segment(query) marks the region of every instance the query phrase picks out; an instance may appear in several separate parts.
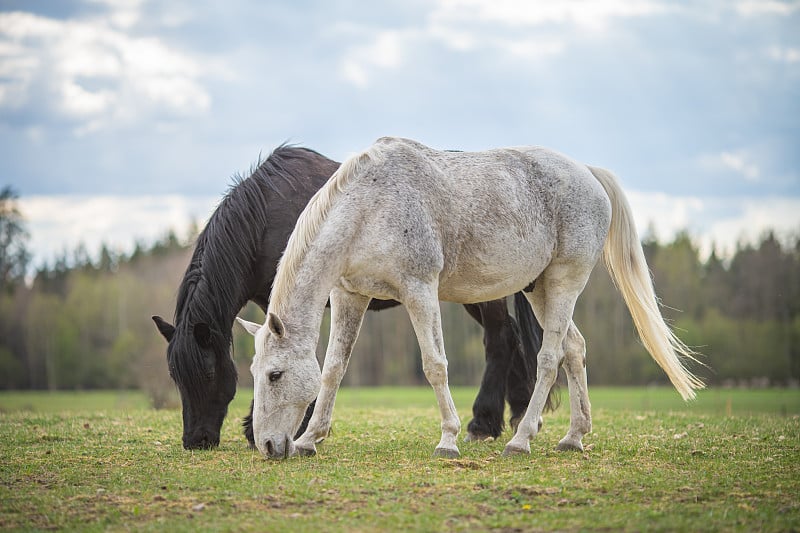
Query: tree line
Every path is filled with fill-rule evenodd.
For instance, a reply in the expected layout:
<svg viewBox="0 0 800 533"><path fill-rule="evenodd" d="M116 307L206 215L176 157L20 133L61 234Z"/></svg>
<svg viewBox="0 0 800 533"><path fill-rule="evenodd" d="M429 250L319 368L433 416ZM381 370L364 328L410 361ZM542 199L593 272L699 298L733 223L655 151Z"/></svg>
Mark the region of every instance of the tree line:
<svg viewBox="0 0 800 533"><path fill-rule="evenodd" d="M191 254L192 244L178 239L173 231L151 244L140 243L131 254L117 254L104 245L94 260L83 246L37 269L26 281L31 256L26 246L28 235L13 192L3 188L0 198L0 389L66 389L143 388L157 405L169 404L177 399L166 369L166 344L149 319L151 315L172 316L177 289ZM693 369L711 385L797 385L800 380L800 234L783 239L768 231L754 244L740 244L727 260L713 252L704 260L688 233L681 233L665 244L649 236L642 242L665 315L684 342L696 348L703 364ZM666 377L640 345L625 305L602 264L597 265L577 306L574 319L586 338L589 384L619 385L668 384ZM367 315L344 382L351 385L424 384L419 351L408 317L401 307ZM478 385L484 366L482 330L459 305L442 303L443 325L452 384ZM238 365L240 384L252 384L249 368L253 338L235 328L233 356ZM263 313L250 303L240 314L251 320L263 321ZM323 330L318 354L322 357L328 332Z"/></svg>

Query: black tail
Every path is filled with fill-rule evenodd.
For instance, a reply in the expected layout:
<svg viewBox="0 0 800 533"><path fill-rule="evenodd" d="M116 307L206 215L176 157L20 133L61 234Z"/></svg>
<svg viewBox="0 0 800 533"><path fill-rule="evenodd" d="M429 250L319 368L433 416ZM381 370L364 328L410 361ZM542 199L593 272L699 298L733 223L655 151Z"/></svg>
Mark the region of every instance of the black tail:
<svg viewBox="0 0 800 533"><path fill-rule="evenodd" d="M527 299L521 291L514 294L514 304L516 319L520 328L524 362L526 375L535 377L537 373L537 356L540 349L543 337L543 329L537 320ZM559 385L555 382L548 395L545 406L545 411L553 411L560 405ZM514 372L513 366L510 372ZM531 383L531 395L533 391Z"/></svg>

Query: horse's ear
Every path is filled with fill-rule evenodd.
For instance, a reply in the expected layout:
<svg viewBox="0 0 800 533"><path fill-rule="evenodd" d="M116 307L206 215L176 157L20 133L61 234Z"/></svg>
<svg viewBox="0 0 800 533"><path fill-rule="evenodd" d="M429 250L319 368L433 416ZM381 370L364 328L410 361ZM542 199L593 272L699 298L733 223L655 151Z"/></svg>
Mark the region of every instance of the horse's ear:
<svg viewBox="0 0 800 533"><path fill-rule="evenodd" d="M270 331L278 338L282 338L285 333L285 329L284 325L279 317L273 313L268 313L267 319L266 323Z"/></svg>
<svg viewBox="0 0 800 533"><path fill-rule="evenodd" d="M162 336L168 341L166 342L171 342L174 335L175 330L174 326L173 326L161 318L160 316L155 315L151 317Z"/></svg>
<svg viewBox="0 0 800 533"><path fill-rule="evenodd" d="M211 343L211 330L208 324L202 323L198 323L193 326L193 332L196 342L202 347L208 347Z"/></svg>
<svg viewBox="0 0 800 533"><path fill-rule="evenodd" d="M237 316L236 319L239 324L249 333L253 336L255 336L257 332L261 327L259 324L245 320Z"/></svg>

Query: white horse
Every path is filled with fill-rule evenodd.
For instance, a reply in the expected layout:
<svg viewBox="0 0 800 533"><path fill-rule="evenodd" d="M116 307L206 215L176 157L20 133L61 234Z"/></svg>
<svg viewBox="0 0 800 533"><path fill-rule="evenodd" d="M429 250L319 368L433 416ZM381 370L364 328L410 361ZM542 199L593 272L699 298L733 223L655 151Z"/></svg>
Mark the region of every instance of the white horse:
<svg viewBox="0 0 800 533"><path fill-rule="evenodd" d="M562 364L568 380L571 412L570 428L557 448L583 450L582 437L592 429L587 387L584 340L572 320L575 303L601 253L630 310L643 344L686 401L704 384L684 367L681 360L695 356L672 332L662 318L628 203L614 176L606 170L586 166L542 147L518 147L470 153L437 151L408 139L380 138L370 149L346 161L309 203L299 219L279 265L264 326L239 320L255 338L256 351L251 367L255 385L254 431L256 447L269 458L316 453L315 444L328 436L335 397L369 302L373 298L399 300L407 309L421 349L424 374L434 389L441 415L441 439L433 455L457 458L460 423L448 386L447 365L441 327L439 300L467 303L489 301L523 290L544 330L535 387L527 410L504 454L530 453L529 441L537 434L546 397ZM331 297L331 335L321 374L315 354L325 303ZM316 409L305 434L292 441L309 403L317 397Z"/></svg>

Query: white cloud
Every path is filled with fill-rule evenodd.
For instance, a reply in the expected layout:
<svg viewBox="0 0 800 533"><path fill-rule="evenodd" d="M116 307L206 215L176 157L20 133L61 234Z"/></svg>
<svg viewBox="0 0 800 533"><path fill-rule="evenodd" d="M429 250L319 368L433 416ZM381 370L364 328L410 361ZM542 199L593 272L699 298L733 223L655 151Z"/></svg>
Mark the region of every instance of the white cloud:
<svg viewBox="0 0 800 533"><path fill-rule="evenodd" d="M428 34L433 40L438 41L444 44L446 48L460 52L467 52L477 47L478 37L473 31L456 27L447 21L438 21L435 17L431 17L427 30Z"/></svg>
<svg viewBox="0 0 800 533"><path fill-rule="evenodd" d="M122 29L129 29L135 25L141 18L141 7L144 3L144 0L88 0L93 3L106 6L109 10L109 20L116 26Z"/></svg>
<svg viewBox="0 0 800 533"><path fill-rule="evenodd" d="M350 57L352 58L346 58L343 62L340 71L343 79L360 88L364 88L368 86L370 81L370 77L366 66L361 63L358 59Z"/></svg>
<svg viewBox="0 0 800 533"><path fill-rule="evenodd" d="M404 32L391 30L377 32L371 42L351 49L343 60L341 67L341 74L344 79L358 87L363 88L370 84L370 71L377 69L390 69L400 67L404 60L404 49L415 36L415 32Z"/></svg>
<svg viewBox="0 0 800 533"><path fill-rule="evenodd" d="M779 235L800 234L800 198L769 197L760 199L748 198L740 198L735 202L740 207L736 215L724 216L714 220L710 223L705 237L705 241L714 240L725 252L733 253L737 242L754 243L768 230L773 230Z"/></svg>
<svg viewBox="0 0 800 533"><path fill-rule="evenodd" d="M4 42L0 40L0 81L0 110L4 107L13 109L22 106L27 98L27 89L36 70L40 63L38 57L26 54L23 46L10 42Z"/></svg>
<svg viewBox="0 0 800 533"><path fill-rule="evenodd" d="M769 15L789 15L800 9L800 3L793 1L760 0L744 0L736 3L735 8L740 15L746 16Z"/></svg>
<svg viewBox="0 0 800 533"><path fill-rule="evenodd" d="M784 63L792 64L800 62L800 48L773 46L767 50L768 57L773 60Z"/></svg>
<svg viewBox="0 0 800 533"><path fill-rule="evenodd" d="M675 196L664 193L646 193L635 191L625 191L632 208L637 229L641 238L651 229L655 230L657 239L668 239L680 231L693 229L695 221L704 209L704 203L700 198Z"/></svg>
<svg viewBox="0 0 800 533"><path fill-rule="evenodd" d="M542 59L557 55L564 51L566 44L563 40L552 38L524 39L498 39L494 43L498 48L507 52L508 54L530 60Z"/></svg>
<svg viewBox="0 0 800 533"><path fill-rule="evenodd" d="M64 80L61 92L63 99L62 109L67 113L79 117L87 117L104 113L115 102L114 94L110 91L104 90L100 90L92 92L87 90L73 80Z"/></svg>
<svg viewBox="0 0 800 533"><path fill-rule="evenodd" d="M98 252L102 243L119 252L131 253L137 240L149 244L161 237L171 228L182 238L193 220L202 226L220 200L220 196L208 197L191 197L174 195L158 196L108 196L62 195L58 196L33 196L20 198L19 206L31 235L30 246L34 254L34 266L39 266L46 261L51 262L65 252L70 253L82 243L92 256Z"/></svg>
<svg viewBox="0 0 800 533"><path fill-rule="evenodd" d="M758 182L761 176L761 171L758 165L752 162L751 156L745 150L737 151L724 151L714 155L709 155L701 157L699 161L700 166L708 171L732 171L741 176L747 181L753 183Z"/></svg>
<svg viewBox="0 0 800 533"><path fill-rule="evenodd" d="M77 123L76 132L83 132L146 118L152 113L185 116L205 113L211 106L211 96L203 86L204 64L200 59L173 49L161 40L153 37L134 37L121 31L134 23L138 2L124 2L106 18L57 20L22 12L0 13L0 109L22 109L50 104L53 112Z"/></svg>
<svg viewBox="0 0 800 533"><path fill-rule="evenodd" d="M421 14L419 22L401 29L385 30L362 29L359 33L365 35L367 42L349 49L340 62L340 74L343 79L360 88L367 87L375 74L381 70L395 69L403 66L410 51L415 48L440 47L460 53L487 50L496 54L498 58L524 59L529 62L554 57L564 52L570 39L589 30L596 32L607 30L614 19L649 16L663 13L672 8L662 3L645 0L563 0L558 2L521 0L441 0L427 12ZM338 25L352 34L353 25Z"/></svg>
<svg viewBox="0 0 800 533"><path fill-rule="evenodd" d="M403 37L399 32L393 31L384 31L379 34L371 51L371 55L369 58L374 64L380 67L389 68L398 66L402 60L401 41Z"/></svg>
<svg viewBox="0 0 800 533"><path fill-rule="evenodd" d="M649 16L663 13L669 10L665 3L642 0L562 0L555 2L548 0L442 0L433 16L437 19L464 22L480 21L499 24L509 27L524 27L541 26L549 24L568 24L596 30L605 28L611 19L632 17Z"/></svg>
<svg viewBox="0 0 800 533"><path fill-rule="evenodd" d="M726 167L740 174L748 181L754 182L758 180L760 173L759 168L746 160L745 156L739 153L723 152L720 155L720 162Z"/></svg>
<svg viewBox="0 0 800 533"><path fill-rule="evenodd" d="M669 241L680 231L688 231L699 247L702 258L706 258L714 246L720 255L729 256L735 251L737 243L755 243L767 230L774 230L778 235L800 234L800 198L770 197L760 197L706 198L674 196L661 193L644 193L636 191L626 191L640 236L644 236L649 229L654 229L656 238L662 242Z"/></svg>

